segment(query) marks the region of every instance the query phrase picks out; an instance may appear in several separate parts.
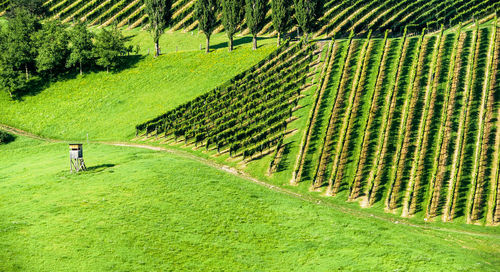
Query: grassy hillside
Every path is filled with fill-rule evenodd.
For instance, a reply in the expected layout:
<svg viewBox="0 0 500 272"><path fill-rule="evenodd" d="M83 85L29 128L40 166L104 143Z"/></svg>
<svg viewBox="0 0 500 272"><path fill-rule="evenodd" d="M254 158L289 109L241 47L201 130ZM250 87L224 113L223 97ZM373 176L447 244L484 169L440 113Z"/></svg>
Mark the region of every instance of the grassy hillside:
<svg viewBox="0 0 500 272"><path fill-rule="evenodd" d="M13 102L5 92L0 93L0 127L16 133L2 123L59 141L53 141L16 136L0 143L0 271L164 271L168 270L293 271L367 270L398 271L496 271L500 265L500 109L499 99L500 29L497 22L484 17L479 24L471 23L471 17L489 14L499 6L491 1L391 1L322 1L325 10L315 37L329 37L338 32L335 40L294 41L276 50L274 38L261 39L258 51L251 51L249 36L237 37L235 51L227 52L225 35L220 26L211 40L215 50L208 55L199 50L205 36L196 32L192 0L174 0L174 26L161 39L163 55L155 59L147 54L152 45L150 34L139 29L147 19L142 0L46 0L52 16L66 22L85 18L95 31L114 22L127 27L128 43L140 46L140 55L127 57L127 65L114 73L90 72L82 76L70 73L50 82L36 82L30 92ZM68 141L83 141L87 173L69 174ZM269 13L263 33L272 34ZM128 147L109 144L117 141L129 143ZM0 0L0 8L11 0ZM6 22L0 16L0 28Z"/></svg>
<svg viewBox="0 0 500 272"><path fill-rule="evenodd" d="M268 69L248 71L244 76L203 96L178 107L139 127L141 139L183 148L202 156L212 156L215 160L235 166L261 178L283 186L289 181L305 190L310 188L326 195L359 202L364 207L378 207L403 216L448 221L488 224L500 221L498 194L498 153L500 149L496 120L498 105L494 102L497 95L498 57L500 37L495 23L465 25L452 29L418 35L408 32L401 38L339 39L331 43L318 42L307 75L307 79L296 98L281 98L277 104L275 92L281 94L280 87L267 84L257 86L252 81L278 83L282 80L288 84L300 81L293 77L297 72L295 64L303 57L294 45L287 51L271 58L267 61L278 67L284 64L290 71ZM281 126L282 107L280 103L288 104L291 108L285 126ZM273 88L264 96L259 93L269 85ZM257 115L252 112L254 104L262 108ZM284 140L279 141L281 129ZM288 92L295 87L284 87Z"/></svg>
<svg viewBox="0 0 500 272"><path fill-rule="evenodd" d="M261 42L261 47L256 51L252 51L249 43L241 45L234 51L230 53L225 49L219 49L209 54L199 51L186 51L165 54L156 59L150 57L138 56L130 57L128 67L121 71L113 73L100 72L71 77L52 83L44 83L36 90L32 90L32 94L24 96L22 101L11 101L5 92L0 93L0 122L21 128L40 135L68 139L85 139L87 132L90 138L96 140L128 140L134 133L134 125L145 121L182 103L190 100L226 81L255 64L275 49L274 41L270 39ZM195 42L179 45L180 50L190 50L189 46ZM172 40L164 39L165 45L178 38L174 34Z"/></svg>
<svg viewBox="0 0 500 272"><path fill-rule="evenodd" d="M193 271L222 270L269 270L276 271L307 270L324 271L333 269L352 270L413 270L432 271L444 269L494 271L500 264L499 238L497 229L481 229L480 233L472 234L397 224L371 217L369 213L331 207L309 202L265 188L180 155L126 147L118 147L96 144L84 145L84 154L89 172L70 175L67 157L67 145L63 143L50 143L19 137L13 142L0 148L0 255L0 271L114 271L189 270Z"/></svg>

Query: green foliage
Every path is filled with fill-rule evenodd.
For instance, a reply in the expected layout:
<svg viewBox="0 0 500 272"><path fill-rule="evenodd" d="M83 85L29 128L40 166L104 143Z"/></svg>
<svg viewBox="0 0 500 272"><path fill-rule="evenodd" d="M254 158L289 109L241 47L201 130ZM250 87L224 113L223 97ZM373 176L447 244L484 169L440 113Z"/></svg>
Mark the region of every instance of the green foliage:
<svg viewBox="0 0 500 272"><path fill-rule="evenodd" d="M209 50L210 41L210 37L217 26L217 18L218 4L216 0L198 0L195 4L195 17L198 21L198 25L200 30L206 35L207 41L206 51L208 54Z"/></svg>
<svg viewBox="0 0 500 272"><path fill-rule="evenodd" d="M26 78L23 72L16 69L11 65L2 60L0 63L0 89L4 89L8 93L11 98L13 98L16 91L23 90L26 85Z"/></svg>
<svg viewBox="0 0 500 272"><path fill-rule="evenodd" d="M314 0L294 0L295 8L295 17L300 28L305 33L306 39L308 34L312 32L317 21L319 12L320 2L322 1Z"/></svg>
<svg viewBox="0 0 500 272"><path fill-rule="evenodd" d="M113 30L104 29L96 35L95 41L94 54L97 59L96 64L105 68L108 73L110 68L116 68L120 63L120 57L125 50L124 39L122 34L117 27L112 29Z"/></svg>
<svg viewBox="0 0 500 272"><path fill-rule="evenodd" d="M9 6L7 10L7 14L11 17L15 17L17 12L22 9L23 10L27 11L31 14L38 17L43 17L47 15L48 11L48 9L46 5L44 5L44 0L11 0Z"/></svg>
<svg viewBox="0 0 500 272"><path fill-rule="evenodd" d="M94 36L92 32L88 31L87 27L83 23L78 23L70 30L69 35L69 46L70 54L66 65L69 69L69 67L73 67L78 64L80 70L80 74L82 74L83 70L82 66L89 63L92 59L93 44L92 40Z"/></svg>
<svg viewBox="0 0 500 272"><path fill-rule="evenodd" d="M171 17L171 0L145 0L145 10L148 15L149 25L149 30L152 34L155 45L155 57L159 56L160 52L159 41L160 37L163 33L166 27L169 25Z"/></svg>
<svg viewBox="0 0 500 272"><path fill-rule="evenodd" d="M221 0L222 12L222 22L226 33L229 39L229 51L233 51L233 35L237 32L238 28L241 23L242 19L241 12L243 4L243 0Z"/></svg>
<svg viewBox="0 0 500 272"><path fill-rule="evenodd" d="M15 15L8 23L7 32L5 41L6 45L4 51L0 52L7 63L13 66L15 70L25 70L27 79L30 68L35 66L34 64L37 51L35 47L35 43L33 36L41 27L38 19L25 10L18 10Z"/></svg>
<svg viewBox="0 0 500 272"><path fill-rule="evenodd" d="M40 27L38 20L27 11L19 9L16 13L14 18L10 19L6 28L0 28L0 88L6 91L12 99L15 92L25 88L28 78L29 69L34 66L34 59L36 55L36 49L33 40L33 36Z"/></svg>
<svg viewBox="0 0 500 272"><path fill-rule="evenodd" d="M257 49L257 35L261 30L264 25L264 20L268 9L266 0L245 0L245 16L246 24L253 36L253 50Z"/></svg>
<svg viewBox="0 0 500 272"><path fill-rule="evenodd" d="M37 53L36 64L38 72L49 72L51 75L54 71L64 67L69 54L68 45L68 35L63 25L56 21L49 21L44 23L42 29L34 35L34 39L36 42Z"/></svg>
<svg viewBox="0 0 500 272"><path fill-rule="evenodd" d="M285 45L265 59L247 71L235 77L231 81L212 91L176 108L157 118L136 127L138 131L148 136L153 132L156 137L164 133L166 137L171 135L176 139L183 137L185 142L194 141L195 146L201 143L208 150L212 144L219 151L223 148L229 148L230 155L242 155L243 159L272 148L279 144L285 133L289 120L301 96L301 88L305 84L310 63L313 58L314 45L305 46L301 43L297 43L290 49Z"/></svg>
<svg viewBox="0 0 500 272"><path fill-rule="evenodd" d="M23 102L12 102L8 94L1 90L0 97L0 123L18 127L40 135L64 139L85 140L87 132L91 140L126 140L135 134L134 125L144 122L155 117L159 114L197 97L214 88L257 63L273 51L275 39L266 39L258 51L252 51L249 43L238 45L238 49L230 53L224 49L214 50L210 55L196 49L197 45L205 38L200 34L200 38L183 45L177 53L169 53L155 59L151 57L135 56L123 59L128 62L123 65L128 68L116 73L97 72L89 73L82 77L70 78L52 83L36 95L23 97ZM226 38L224 34L217 34L217 42L222 43ZM180 38L188 40L191 34L183 34ZM162 40L170 38L170 33L162 36ZM146 32L142 35L151 39L151 35ZM195 50L185 51L194 47ZM171 40L165 40L169 45Z"/></svg>
<svg viewBox="0 0 500 272"><path fill-rule="evenodd" d="M271 2L272 16L272 20L274 29L278 32L278 47L280 44L281 36L289 30L290 26L290 19L292 12L291 8L292 4L292 0L272 0Z"/></svg>

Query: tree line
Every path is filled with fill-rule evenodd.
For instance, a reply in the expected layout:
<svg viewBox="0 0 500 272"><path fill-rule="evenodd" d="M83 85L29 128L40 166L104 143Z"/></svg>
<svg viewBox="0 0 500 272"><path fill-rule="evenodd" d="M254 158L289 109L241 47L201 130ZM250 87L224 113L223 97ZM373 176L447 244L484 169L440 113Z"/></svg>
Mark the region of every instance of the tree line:
<svg viewBox="0 0 500 272"><path fill-rule="evenodd" d="M235 34L245 26L249 29L253 37L253 50L257 49L257 35L261 31L265 24L265 17L271 7L272 13L272 24L278 35L278 45L279 47L283 35L289 32L294 25L298 25L306 40L311 32L317 27L317 21L321 13L322 3L318 0L272 0L270 8L267 0L197 0L195 4L195 17L198 22L199 30L205 34L206 38L206 52L208 53L210 49L210 37L218 25L218 16L221 15L222 24L228 37L229 51L233 51L233 39ZM160 54L159 38L171 22L171 13L172 0L146 0L146 10L149 20L149 28L152 33L156 51L155 56Z"/></svg>
<svg viewBox="0 0 500 272"><path fill-rule="evenodd" d="M117 28L109 29L103 29L97 34L90 32L84 24L77 24L70 28L55 20L51 20L41 23L41 16L28 8L18 7L10 10L6 28L0 28L0 89L6 90L12 98L16 92L27 89L31 78L34 75L44 78L49 78L62 72L66 72L70 69L78 69L80 73L91 67L100 67L107 70L118 67L121 61L120 56L132 51L132 47L126 47L123 35Z"/></svg>

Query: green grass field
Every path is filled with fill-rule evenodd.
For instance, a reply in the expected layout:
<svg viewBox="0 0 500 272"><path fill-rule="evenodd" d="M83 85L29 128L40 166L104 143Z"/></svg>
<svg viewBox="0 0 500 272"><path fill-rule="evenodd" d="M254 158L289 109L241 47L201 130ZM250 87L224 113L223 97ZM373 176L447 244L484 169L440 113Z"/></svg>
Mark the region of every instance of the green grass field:
<svg viewBox="0 0 500 272"><path fill-rule="evenodd" d="M170 32L168 29L166 34L161 36L160 45L163 54L184 51L196 51L201 49L205 51L206 41L206 37L203 33L196 31L187 32L180 31ZM154 50L154 45L152 35L148 32L137 28L129 30L123 27L123 34L132 45L139 46L141 54L147 55L148 53L153 54ZM223 32L211 35L211 50L224 49L227 51L227 35ZM234 40L235 47L249 43L253 40L251 36L247 36L235 35ZM263 37L258 39L258 43L259 47L265 45L276 44L276 39L274 38ZM98 28L91 28L98 33Z"/></svg>
<svg viewBox="0 0 500 272"><path fill-rule="evenodd" d="M116 72L89 72L84 75L66 75L53 82L42 82L19 100L12 101L6 92L0 92L0 127L4 124L62 142L50 142L18 136L14 142L0 146L0 271L328 271L497 271L500 266L500 230L499 226L467 225L463 216L450 223L437 222L425 223L423 211L412 218L401 218L399 213L385 213L383 200L364 210L357 201L346 202L348 190L343 190L335 197L326 197L324 191L311 191L311 183L317 167L320 153L341 76L341 67L347 54L347 40L335 40L342 46L334 61L332 76L320 108L316 136L307 155L308 167L304 181L295 187L289 183L318 86L305 90L289 127L290 133L285 139L286 151L279 171L270 176L266 173L275 152L246 164L228 154L187 145L182 141L166 145L152 139L135 139L135 126L151 119L218 86L262 60L276 49L276 39L268 38L259 40L259 49L252 52L250 36L235 37L236 49L228 53L225 32L211 36L213 52L204 54L205 35L195 32L176 32L163 35L160 43L164 54L156 59L151 56L153 45L150 33L135 29L124 31L128 44L140 46L140 56L129 56L126 67ZM70 175L67 142L74 141L84 142L84 155L89 171ZM374 62L383 52L380 46L370 59L373 63L365 85L375 86L379 64ZM117 141L163 147L169 152L130 147L115 146L103 143ZM388 67L383 82L394 86L399 59L395 58ZM365 122L370 108L369 89L361 101L363 114L356 118ZM321 65L309 75L308 83L320 82ZM402 39L391 39L393 55L399 55ZM354 82L356 60L361 50L359 45L348 78ZM353 159L346 168L347 177L355 174L355 163ZM354 155L360 152L362 139L354 138ZM410 72L409 67L399 85L404 87ZM267 185L253 183L245 175L264 181ZM317 57L325 62L327 45ZM363 129L359 128L353 137L362 137ZM233 168L246 174L230 174ZM367 39L355 38L361 45ZM0 17L0 28L7 22Z"/></svg>
<svg viewBox="0 0 500 272"><path fill-rule="evenodd" d="M224 47L207 54L201 51L186 51L175 53L167 53L158 58L139 56L130 57L129 67L115 73L98 72L72 77L52 83L45 84L38 90L32 90L36 94L23 96L22 101L12 101L6 92L0 93L0 122L21 128L40 135L64 139L85 139L87 132L92 140L128 140L135 132L135 126L200 95L228 80L261 60L275 49L274 40L264 40L258 51L252 51L250 42L240 45L231 53ZM184 34L175 34L173 39L179 39Z"/></svg>
<svg viewBox="0 0 500 272"><path fill-rule="evenodd" d="M500 238L493 229L482 229L482 234L472 234L403 225L373 218L367 212L355 212L351 214L349 209L337 209L309 202L260 186L184 156L129 147L119 147L96 144L85 145L84 154L89 171L82 174L70 174L67 155L67 145L63 143L49 143L18 136L15 142L0 147L0 271L152 271L183 270L196 271L223 270L320 271L343 270L437 271L448 270L477 271L495 271L500 264Z"/></svg>

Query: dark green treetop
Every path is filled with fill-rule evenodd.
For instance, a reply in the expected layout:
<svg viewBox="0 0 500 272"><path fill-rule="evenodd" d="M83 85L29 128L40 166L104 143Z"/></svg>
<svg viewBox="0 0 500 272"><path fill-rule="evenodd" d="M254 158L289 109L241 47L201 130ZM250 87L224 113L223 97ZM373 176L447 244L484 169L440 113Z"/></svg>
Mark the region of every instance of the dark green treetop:
<svg viewBox="0 0 500 272"><path fill-rule="evenodd" d="M295 17L300 28L303 31L306 41L308 37L308 34L312 32L316 25L317 19L321 11L321 5L322 7L321 1L317 0L294 0L295 12Z"/></svg>
<svg viewBox="0 0 500 272"><path fill-rule="evenodd" d="M105 67L108 73L110 68L113 68L118 66L120 62L120 55L125 51L124 38L121 32L115 27L111 30L103 29L100 33L96 35L94 49L94 55L97 59L96 64L100 66Z"/></svg>
<svg viewBox="0 0 500 272"><path fill-rule="evenodd" d="M256 50L257 48L257 34L261 31L263 26L264 26L265 18L267 10L267 0L246 0L245 11L245 15L246 23L253 37L253 49Z"/></svg>
<svg viewBox="0 0 500 272"><path fill-rule="evenodd" d="M217 26L217 17L218 5L216 0L197 0L195 7L195 17L198 21L198 25L200 30L205 34L207 39L206 52L209 52L210 41L210 37L213 32Z"/></svg>
<svg viewBox="0 0 500 272"><path fill-rule="evenodd" d="M278 32L278 38L277 42L280 47L281 38L282 34L287 32L290 27L291 7L292 5L291 0L271 0L272 14L272 20L274 29Z"/></svg>
<svg viewBox="0 0 500 272"><path fill-rule="evenodd" d="M69 55L68 42L68 35L65 28L59 21L52 20L43 24L42 29L35 34L36 48L37 48L36 65L38 72L42 73L47 72L51 74L60 68L64 68L67 59Z"/></svg>
<svg viewBox="0 0 500 272"><path fill-rule="evenodd" d="M229 39L229 51L233 51L233 37L236 33L242 21L242 12L241 12L243 4L243 0L221 0L222 12L222 22L226 33Z"/></svg>
<svg viewBox="0 0 500 272"><path fill-rule="evenodd" d="M87 28L84 24L80 23L74 26L69 32L69 46L70 54L66 64L67 68L72 67L78 64L81 75L83 72L82 66L88 63L92 58L93 43L92 40L94 36Z"/></svg>

